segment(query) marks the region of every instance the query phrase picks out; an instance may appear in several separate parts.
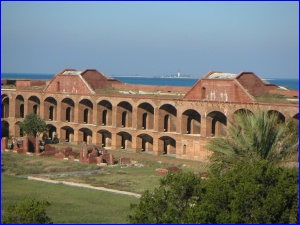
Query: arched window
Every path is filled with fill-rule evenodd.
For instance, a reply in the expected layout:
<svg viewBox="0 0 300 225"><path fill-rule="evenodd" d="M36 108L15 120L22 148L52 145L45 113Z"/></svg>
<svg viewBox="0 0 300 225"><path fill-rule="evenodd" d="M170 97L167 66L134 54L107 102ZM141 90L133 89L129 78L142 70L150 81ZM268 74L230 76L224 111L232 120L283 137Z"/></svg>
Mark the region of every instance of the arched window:
<svg viewBox="0 0 300 225"><path fill-rule="evenodd" d="M88 134L85 132L83 132L83 141L87 143L88 139Z"/></svg>
<svg viewBox="0 0 300 225"><path fill-rule="evenodd" d="M126 121L127 113L125 110L122 114L122 127L126 127Z"/></svg>
<svg viewBox="0 0 300 225"><path fill-rule="evenodd" d="M88 123L88 111L90 110L86 109L84 111L84 123Z"/></svg>
<svg viewBox="0 0 300 225"><path fill-rule="evenodd" d="M33 108L33 113L36 114L38 113L38 105L34 105Z"/></svg>
<svg viewBox="0 0 300 225"><path fill-rule="evenodd" d="M23 118L24 118L24 104L21 104L20 107L20 117Z"/></svg>
<svg viewBox="0 0 300 225"><path fill-rule="evenodd" d="M142 139L142 151L145 151L146 149L146 140L144 139Z"/></svg>
<svg viewBox="0 0 300 225"><path fill-rule="evenodd" d="M71 107L68 107L66 110L66 121L69 122L71 117Z"/></svg>
<svg viewBox="0 0 300 225"><path fill-rule="evenodd" d="M147 129L147 113L144 113L143 116L142 125L142 129Z"/></svg>
<svg viewBox="0 0 300 225"><path fill-rule="evenodd" d="M192 120L192 118L190 117L188 117L187 124L187 134L191 134Z"/></svg>
<svg viewBox="0 0 300 225"><path fill-rule="evenodd" d="M121 141L121 148L124 149L125 149L126 139L125 140L124 136L122 136Z"/></svg>
<svg viewBox="0 0 300 225"><path fill-rule="evenodd" d="M53 120L54 119L53 116L54 108L55 107L51 106L49 108L49 120Z"/></svg>
<svg viewBox="0 0 300 225"><path fill-rule="evenodd" d="M107 110L104 110L102 116L102 125L106 125L107 121Z"/></svg>
<svg viewBox="0 0 300 225"><path fill-rule="evenodd" d="M168 132L169 122L169 115L165 115L164 120L164 132Z"/></svg>
<svg viewBox="0 0 300 225"><path fill-rule="evenodd" d="M215 136L216 134L216 128L217 120L214 118L212 121L212 136Z"/></svg>
<svg viewBox="0 0 300 225"><path fill-rule="evenodd" d="M102 134L102 147L106 147L106 135L104 134Z"/></svg>

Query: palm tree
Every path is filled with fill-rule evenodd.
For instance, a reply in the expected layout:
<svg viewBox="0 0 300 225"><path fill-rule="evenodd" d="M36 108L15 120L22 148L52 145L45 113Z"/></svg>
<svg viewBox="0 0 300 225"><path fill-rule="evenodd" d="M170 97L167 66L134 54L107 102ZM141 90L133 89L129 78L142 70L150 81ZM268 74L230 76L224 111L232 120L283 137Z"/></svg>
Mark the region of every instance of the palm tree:
<svg viewBox="0 0 300 225"><path fill-rule="evenodd" d="M226 170L232 167L237 161L241 161L245 163L251 163L258 160L266 160L273 163L278 163L283 160L286 160L296 154L298 154L298 131L297 124L291 120L286 123L278 120L278 115L274 114L269 114L265 111L258 111L254 113L245 112L236 114L233 121L230 122L230 127L228 128L227 137L223 138L214 138L205 147L213 152L211 159L213 169L222 170Z"/></svg>

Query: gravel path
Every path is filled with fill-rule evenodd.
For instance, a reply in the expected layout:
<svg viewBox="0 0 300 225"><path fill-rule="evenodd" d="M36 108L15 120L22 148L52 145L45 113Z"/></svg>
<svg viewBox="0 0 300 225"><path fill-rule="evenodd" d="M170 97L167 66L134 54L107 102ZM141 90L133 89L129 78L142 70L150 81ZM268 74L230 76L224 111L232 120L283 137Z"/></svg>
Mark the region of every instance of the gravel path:
<svg viewBox="0 0 300 225"><path fill-rule="evenodd" d="M71 182L62 181L58 181L42 178L35 176L28 176L27 179L29 180L33 180L38 181L51 183L56 184L62 184L70 186L78 187L83 188L87 188L102 191L111 192L113 193L127 195L132 196L138 198L142 197L140 196L142 195L130 192L123 191L112 189L110 189L102 187L95 187L87 184L83 184ZM81 172L83 172L82 170ZM22 177L24 177L23 175Z"/></svg>

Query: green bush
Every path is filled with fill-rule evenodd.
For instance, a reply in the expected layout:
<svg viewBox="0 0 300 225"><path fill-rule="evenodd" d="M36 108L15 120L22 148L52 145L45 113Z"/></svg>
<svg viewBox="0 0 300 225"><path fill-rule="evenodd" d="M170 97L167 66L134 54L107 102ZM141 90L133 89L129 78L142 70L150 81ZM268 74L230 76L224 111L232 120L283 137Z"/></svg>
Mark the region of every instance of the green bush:
<svg viewBox="0 0 300 225"><path fill-rule="evenodd" d="M48 224L52 223L51 219L46 215L46 211L45 207L50 205L51 204L47 201L38 201L32 198L27 197L20 202L16 202L8 207L5 211L2 218L2 223L5 224L21 224L25 223L28 224Z"/></svg>
<svg viewBox="0 0 300 225"><path fill-rule="evenodd" d="M160 187L151 192L147 191L142 195L139 204L132 205L131 208L135 210L129 217L130 223L191 223L195 224L204 223L212 223L216 224L249 223L261 224L268 223L298 223L298 170L278 166L263 160L252 164L237 163L232 169L222 174L215 174L208 176L208 179L202 180L191 173L185 173L169 174L161 180Z"/></svg>

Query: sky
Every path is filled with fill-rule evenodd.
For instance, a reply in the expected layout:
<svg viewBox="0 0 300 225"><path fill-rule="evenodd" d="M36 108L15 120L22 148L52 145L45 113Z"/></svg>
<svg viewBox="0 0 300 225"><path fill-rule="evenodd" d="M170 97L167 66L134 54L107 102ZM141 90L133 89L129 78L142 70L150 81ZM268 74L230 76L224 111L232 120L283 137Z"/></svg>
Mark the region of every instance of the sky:
<svg viewBox="0 0 300 225"><path fill-rule="evenodd" d="M55 74L66 68L72 68L78 70L95 69L111 76L127 75L154 76L177 74L180 68L180 73L201 77L210 71L216 71L232 73L238 73L243 71L252 72L263 78L299 78L299 2L203 2L199 1L149 2L7 2L1 1L1 73L42 73Z"/></svg>

